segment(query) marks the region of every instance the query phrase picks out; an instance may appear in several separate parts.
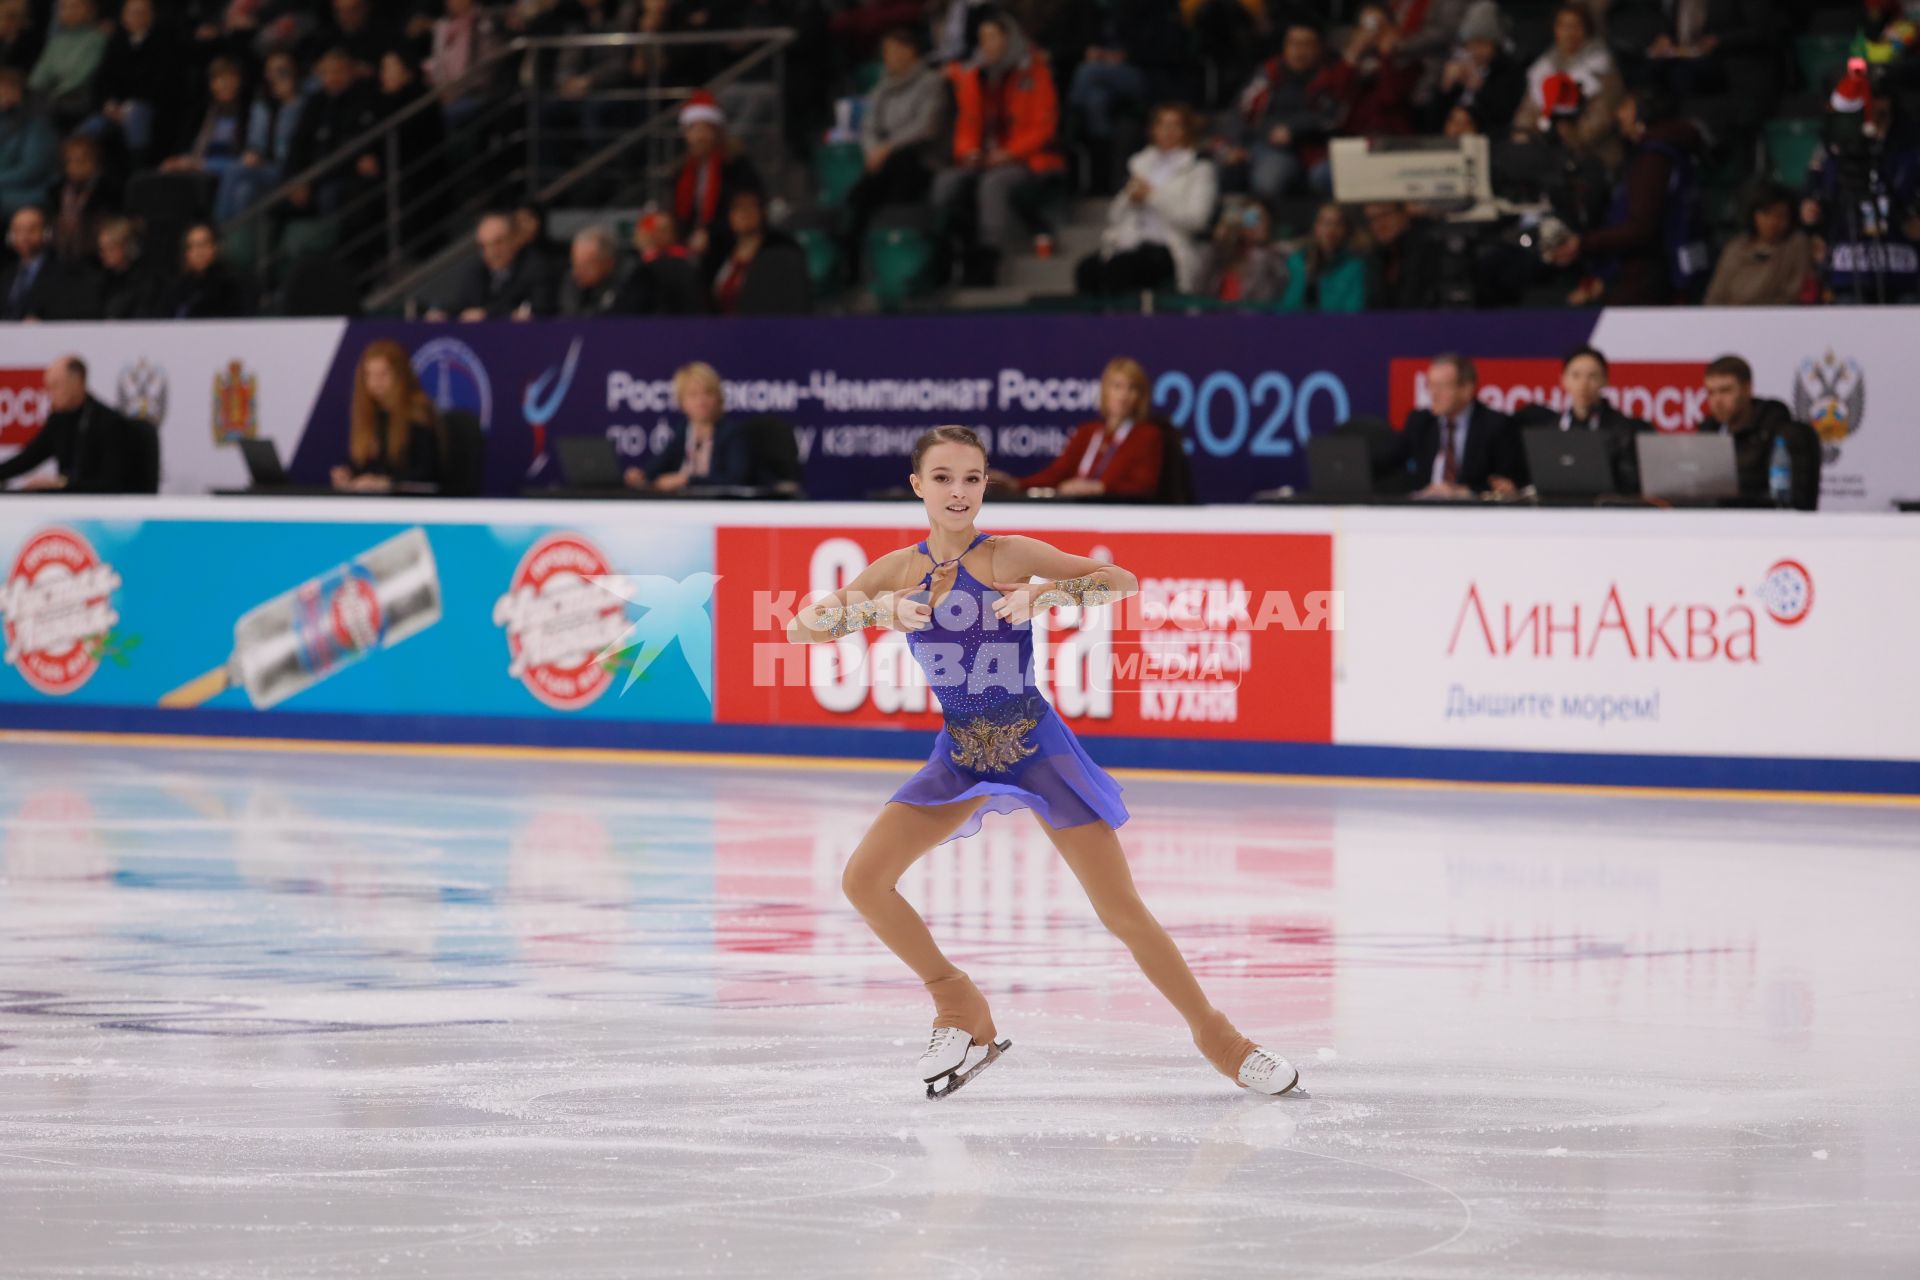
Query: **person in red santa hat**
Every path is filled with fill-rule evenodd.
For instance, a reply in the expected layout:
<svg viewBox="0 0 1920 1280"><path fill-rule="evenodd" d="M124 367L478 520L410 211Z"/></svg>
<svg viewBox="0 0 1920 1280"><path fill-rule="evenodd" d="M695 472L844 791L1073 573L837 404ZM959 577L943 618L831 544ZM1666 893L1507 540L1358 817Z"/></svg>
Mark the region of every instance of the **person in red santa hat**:
<svg viewBox="0 0 1920 1280"><path fill-rule="evenodd" d="M671 210L689 252L702 261L706 277L725 262L734 245L727 214L733 194L743 189L764 190L759 176L749 160L737 150L727 132L725 114L715 97L706 90L695 90L684 103L677 117L687 151L673 185Z"/></svg>

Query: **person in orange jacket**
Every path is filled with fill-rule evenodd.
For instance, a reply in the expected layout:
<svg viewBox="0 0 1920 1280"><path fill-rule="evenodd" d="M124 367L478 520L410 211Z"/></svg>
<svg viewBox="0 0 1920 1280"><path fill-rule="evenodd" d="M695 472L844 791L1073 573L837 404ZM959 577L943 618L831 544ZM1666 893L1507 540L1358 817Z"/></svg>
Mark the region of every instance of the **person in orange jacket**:
<svg viewBox="0 0 1920 1280"><path fill-rule="evenodd" d="M1060 119L1056 91L1046 55L1032 48L1016 22L996 9L979 21L976 56L968 62L951 64L947 72L955 99L953 166L935 176L933 202L949 226L968 226L963 241L969 249L969 278L990 283L1000 254L1013 242L1016 218L1034 232L1036 252L1051 252L1051 234L1036 204L1045 180L1064 171L1064 160L1053 147Z"/></svg>

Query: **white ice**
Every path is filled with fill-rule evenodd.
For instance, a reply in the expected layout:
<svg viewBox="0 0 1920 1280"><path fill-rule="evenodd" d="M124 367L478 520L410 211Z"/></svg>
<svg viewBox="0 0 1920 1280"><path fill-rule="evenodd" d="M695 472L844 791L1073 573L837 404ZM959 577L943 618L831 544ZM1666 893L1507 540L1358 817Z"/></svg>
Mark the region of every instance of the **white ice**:
<svg viewBox="0 0 1920 1280"><path fill-rule="evenodd" d="M1143 893L1186 950L1216 1005L1302 1067L1311 1102L1255 1099L1214 1074L1090 909L1030 818L991 818L980 838L938 850L902 884L951 955L981 982L1014 1049L952 1099L929 1103L912 1070L930 1019L922 991L839 897L840 864L905 768L800 770L14 742L0 758L0 1276L61 1278L851 1276L1839 1277L1920 1274L1920 929L1920 808L1488 791L1128 780L1126 842Z"/></svg>

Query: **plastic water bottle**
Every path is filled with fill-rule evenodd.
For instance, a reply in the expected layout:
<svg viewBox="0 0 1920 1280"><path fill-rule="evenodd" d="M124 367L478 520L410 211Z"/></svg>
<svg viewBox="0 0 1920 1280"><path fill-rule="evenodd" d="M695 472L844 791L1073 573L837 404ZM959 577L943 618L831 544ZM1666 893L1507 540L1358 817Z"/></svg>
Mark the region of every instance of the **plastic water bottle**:
<svg viewBox="0 0 1920 1280"><path fill-rule="evenodd" d="M1776 436L1771 452L1768 473L1768 490L1772 504L1779 509L1792 506L1791 462L1783 436Z"/></svg>

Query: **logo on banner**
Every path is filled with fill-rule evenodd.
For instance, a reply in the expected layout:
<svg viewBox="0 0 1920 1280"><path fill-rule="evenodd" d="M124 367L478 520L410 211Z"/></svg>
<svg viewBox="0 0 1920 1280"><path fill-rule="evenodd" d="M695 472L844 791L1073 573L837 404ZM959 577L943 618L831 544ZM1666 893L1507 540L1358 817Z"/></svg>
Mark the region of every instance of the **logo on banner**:
<svg viewBox="0 0 1920 1280"><path fill-rule="evenodd" d="M1793 389L1793 411L1795 418L1810 423L1817 431L1824 445L1835 448L1863 425L1866 399L1865 376L1860 364L1851 357L1839 357L1830 349L1822 356L1803 359L1796 370Z"/></svg>
<svg viewBox="0 0 1920 1280"><path fill-rule="evenodd" d="M226 444L255 437L258 432L258 401L256 376L245 368L242 360L234 359L229 362L225 371L214 375L212 429L215 444Z"/></svg>
<svg viewBox="0 0 1920 1280"><path fill-rule="evenodd" d="M1760 659L1757 614L1745 587L1735 587L1732 600L1648 598L1611 581L1605 594L1579 599L1505 598L1471 580L1453 623L1445 653L1508 659L1519 657L1583 660L1613 657L1642 661L1757 663ZM1798 561L1783 558L1769 567L1751 598L1774 622L1791 627L1803 621L1810 611L1814 592L1810 572Z"/></svg>
<svg viewBox="0 0 1920 1280"><path fill-rule="evenodd" d="M491 383L484 364L471 347L457 339L442 336L427 342L412 356L412 365L424 388L442 411L451 409L474 413L483 431L490 430L493 408Z"/></svg>
<svg viewBox="0 0 1920 1280"><path fill-rule="evenodd" d="M593 580L613 573L606 557L592 541L577 532L565 531L543 535L521 558L506 593L496 601L492 621L505 631L510 657L508 674L521 681L538 700L557 711L575 711L594 703L609 687L614 675L600 655L621 641L628 627L623 601L597 586Z"/></svg>
<svg viewBox="0 0 1920 1280"><path fill-rule="evenodd" d="M1810 574L1798 561L1782 559L1769 568L1757 592L1758 597L1771 617L1784 625L1794 625L1804 620L1810 610L1813 599L1813 586Z"/></svg>
<svg viewBox="0 0 1920 1280"><path fill-rule="evenodd" d="M0 369L0 446L21 446L33 438L48 416L48 404L44 387L44 371L40 369Z"/></svg>
<svg viewBox="0 0 1920 1280"><path fill-rule="evenodd" d="M42 693L58 697L76 691L91 678L108 652L119 618L111 599L121 584L120 576L79 533L57 525L34 534L17 554L0 597L0 616L4 616L5 663L16 668L29 686Z"/></svg>
<svg viewBox="0 0 1920 1280"><path fill-rule="evenodd" d="M562 365L546 371L525 388L522 406L523 414L532 432L532 456L527 474L530 478L543 470L547 462L546 431L568 395L575 375L584 340L577 336L571 344Z"/></svg>
<svg viewBox="0 0 1920 1280"><path fill-rule="evenodd" d="M164 425L168 402L169 383L164 371L143 358L120 370L116 386L115 407L123 414L146 421L156 427Z"/></svg>

